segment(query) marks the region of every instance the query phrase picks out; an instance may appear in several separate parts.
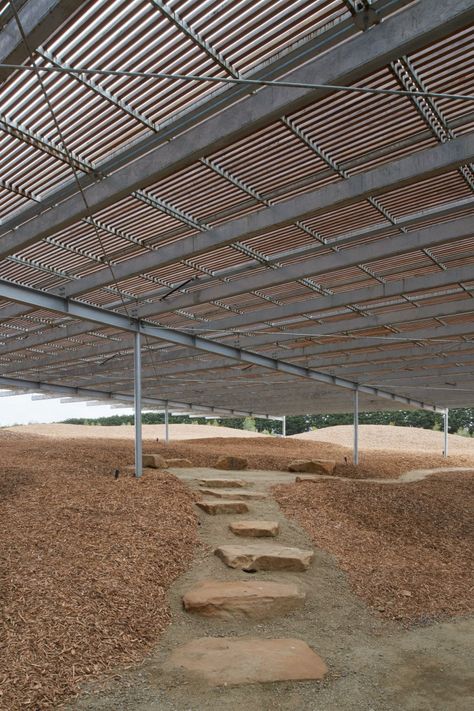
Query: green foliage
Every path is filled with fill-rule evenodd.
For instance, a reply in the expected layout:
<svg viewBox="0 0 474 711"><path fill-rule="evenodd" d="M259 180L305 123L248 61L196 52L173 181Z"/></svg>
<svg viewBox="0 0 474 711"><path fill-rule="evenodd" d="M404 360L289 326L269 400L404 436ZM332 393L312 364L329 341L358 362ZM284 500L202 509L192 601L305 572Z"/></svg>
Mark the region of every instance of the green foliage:
<svg viewBox="0 0 474 711"><path fill-rule="evenodd" d="M421 410L361 412L359 418L360 424L375 424L416 427L427 429L443 429L443 419L441 415ZM209 421L204 418L190 418L185 415L170 416L170 423L178 424L185 423L206 424L211 423L234 428L260 432L268 432L272 434L281 434L283 424L278 420L255 418L226 418ZM287 416L286 421L286 432L288 436L313 429L318 429L343 424L353 424L353 413L333 414ZM461 431L468 436L472 436L474 432L474 407L449 410L449 433L455 433ZM134 415L114 415L94 419L74 418L63 421L69 424L86 424L108 426L134 423ZM144 412L142 416L142 424L164 424L164 413Z"/></svg>
<svg viewBox="0 0 474 711"><path fill-rule="evenodd" d="M255 419L251 417L245 417L243 423L243 428L241 429L248 431L256 432L256 426Z"/></svg>

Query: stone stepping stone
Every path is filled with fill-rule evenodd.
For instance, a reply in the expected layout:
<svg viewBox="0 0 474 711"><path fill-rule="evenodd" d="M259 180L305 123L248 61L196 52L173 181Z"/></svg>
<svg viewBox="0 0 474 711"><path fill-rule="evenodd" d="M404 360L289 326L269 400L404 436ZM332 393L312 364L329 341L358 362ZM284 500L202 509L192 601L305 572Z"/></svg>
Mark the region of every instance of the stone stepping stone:
<svg viewBox="0 0 474 711"><path fill-rule="evenodd" d="M245 502L238 500L229 501L229 500L224 501L220 500L204 500L196 502L196 505L208 514L213 515L219 514L246 513L250 510Z"/></svg>
<svg viewBox="0 0 474 711"><path fill-rule="evenodd" d="M328 671L326 664L304 641L295 639L220 638L205 637L196 639L174 650L164 665L164 672L172 672L187 676L191 680L199 679L213 686L223 686L284 681L313 680L322 680Z"/></svg>
<svg viewBox="0 0 474 711"><path fill-rule="evenodd" d="M315 473L333 475L336 465L336 461L332 460L321 460L295 460L288 465L288 469L290 472L311 473Z"/></svg>
<svg viewBox="0 0 474 711"><path fill-rule="evenodd" d="M228 456L221 456L217 461L215 465L216 469L224 470L228 470L241 471L247 469L248 463L246 459L242 457L234 456L230 455Z"/></svg>
<svg viewBox="0 0 474 711"><path fill-rule="evenodd" d="M214 479L203 479L199 482L201 486L216 488L239 488L249 486L251 486L251 484L240 479L232 479L216 478Z"/></svg>
<svg viewBox="0 0 474 711"><path fill-rule="evenodd" d="M196 585L183 596L183 604L186 611L196 613L206 617L214 617L229 620L242 617L246 618L261 619L287 613L288 611L304 606L305 595L295 583L285 584L266 581L247 581L227 582L210 580L201 582Z"/></svg>
<svg viewBox="0 0 474 711"><path fill-rule="evenodd" d="M150 468L165 469L167 465L166 459L159 454L142 454L142 466L145 468Z"/></svg>
<svg viewBox="0 0 474 711"><path fill-rule="evenodd" d="M192 462L188 459L182 458L172 458L166 460L167 468L192 468L193 466Z"/></svg>
<svg viewBox="0 0 474 711"><path fill-rule="evenodd" d="M320 475L300 475L295 477L295 482L298 483L305 482L320 483L324 481L325 481L325 477L323 477Z"/></svg>
<svg viewBox="0 0 474 711"><path fill-rule="evenodd" d="M246 491L238 490L240 491L222 489L204 488L199 489L203 494L213 496L217 498L226 499L244 500L248 499L253 500L266 498L266 493L259 491Z"/></svg>
<svg viewBox="0 0 474 711"><path fill-rule="evenodd" d="M261 537L274 537L278 535L279 531L279 523L274 521L247 520L242 521L231 522L229 525L230 530L236 535L246 537L252 537L256 538Z"/></svg>
<svg viewBox="0 0 474 711"><path fill-rule="evenodd" d="M226 565L232 568L238 568L247 572L252 572L260 570L285 570L299 572L307 570L314 556L314 552L310 550L305 550L273 544L254 544L245 546L233 545L226 545L218 547L214 552Z"/></svg>

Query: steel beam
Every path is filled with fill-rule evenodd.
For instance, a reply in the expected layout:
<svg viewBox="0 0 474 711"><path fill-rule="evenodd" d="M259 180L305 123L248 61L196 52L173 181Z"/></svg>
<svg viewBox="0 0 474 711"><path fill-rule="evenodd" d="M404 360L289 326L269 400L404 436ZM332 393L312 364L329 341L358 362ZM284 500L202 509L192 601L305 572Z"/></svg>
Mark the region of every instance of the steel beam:
<svg viewBox="0 0 474 711"><path fill-rule="evenodd" d="M29 46L34 49L46 40L85 3L74 0L28 0L18 11L18 15ZM0 38L0 63L7 64L22 64L29 56L29 52L22 36L15 17L13 15L6 25L1 29ZM0 81L4 81L14 70L0 67Z"/></svg>
<svg viewBox="0 0 474 711"><path fill-rule="evenodd" d="M382 359L394 354L404 352L407 348L410 355L416 352L430 352L443 351L450 347L470 348L474 342L461 340L455 342L454 339L470 338L474 332L474 320L470 322L441 325L420 330L413 334L406 332L399 336L359 337L340 339L335 343L319 343L315 345L289 348L281 348L275 347L272 351L273 357L293 360L298 359L313 367L327 367L327 359L336 358L339 363L343 359L359 362L365 362L367 358ZM185 349L169 348L163 351L160 348L160 363L180 361L184 364L197 355L195 349ZM42 369L46 368L53 358L71 360L71 351L67 350L64 355L48 355L35 361L27 361L33 368ZM82 356L90 358L97 354L97 347L87 348L77 350L75 358ZM16 363L3 367L4 372L16 373L26 369L21 366L27 364L21 362L17 367ZM124 350L124 346L112 344L107 344L108 353ZM224 367L224 358L209 362L209 368ZM60 338L67 338L65 332ZM433 340L433 345L427 342ZM317 363L313 362L317 357Z"/></svg>
<svg viewBox="0 0 474 711"><path fill-rule="evenodd" d="M52 397L64 395L88 399L92 398L109 401L117 401L133 405L134 398L133 394L98 390L88 388L62 385L46 382L0 376L0 387L7 389L18 389L24 392L46 392L51 393ZM197 413L215 415L224 414L229 417L252 416L267 419L272 417L268 414L261 414L250 411L205 405L198 405L189 402L167 401L147 396L142 397L142 403L147 406L163 408L168 402L168 406L174 409L183 408Z"/></svg>
<svg viewBox="0 0 474 711"><path fill-rule="evenodd" d="M405 230L422 222L438 218L454 217L460 212L464 214L471 205L474 209L474 199L462 199L401 217L397 222L397 226ZM387 231L394 232L392 223L386 222L342 234L327 240L327 245L339 247L372 235L383 236ZM292 250L285 250L273 255L267 260L269 265L279 266L280 261L296 255L301 256L306 255L310 256L326 248L319 243L314 243ZM248 270L252 265L252 260L244 267L218 270L213 277L209 276L199 280L202 286L207 282L238 275L240 272ZM1 316L5 319L31 312L16 304L11 304L1 309ZM123 306L123 300L130 303L134 303L134 299L125 297L103 305L111 309ZM156 288L140 295L142 299L151 299L155 301L161 295L161 290ZM226 327L228 319L223 319L218 322L221 327ZM47 238L48 242L58 246L54 238ZM140 306L137 311L137 316L142 316ZM101 229L105 228L104 224L96 222ZM8 256L8 260L17 258ZM172 301L169 308L173 307ZM31 266L36 267L33 262ZM123 235L122 231L119 236Z"/></svg>
<svg viewBox="0 0 474 711"><path fill-rule="evenodd" d="M416 293L457 284L464 281L473 281L473 267L469 265L464 267L457 267L425 275L396 280L361 288L351 290L325 296L316 296L312 298L279 306L265 307L239 315L230 316L216 321L216 332L226 329L235 329L260 324L265 328L270 324L297 316L311 315L313 319L323 312L353 305L362 306L371 312L371 305L364 302L382 301L393 302L395 298L405 295L410 295L417 304L423 301L416 298ZM432 298L433 294L426 294L423 298Z"/></svg>
<svg viewBox="0 0 474 711"><path fill-rule="evenodd" d="M467 364L442 366L442 364L438 366L434 366L428 370L420 369L405 372L401 375L379 374L377 378L373 379L370 378L371 373L367 373L367 377L363 380L369 381L371 385L375 382L380 384L384 387L396 387L403 384L412 385L416 385L418 381L428 383L434 380L437 381L445 378L452 379L456 377L466 377L474 374L474 364L470 362Z"/></svg>
<svg viewBox="0 0 474 711"><path fill-rule="evenodd" d="M370 373L393 369L414 368L421 366L434 366L451 361L456 362L466 362L465 357L474 357L474 342L468 343L451 344L443 349L442 344L433 346L419 346L359 353L348 350L338 358L329 359L329 363L320 358L318 362L309 362L309 366L324 370L331 368L341 374L337 369L342 369L354 379L370 369ZM224 378L228 375L238 377L239 373L227 359L218 359L206 363L190 360L165 367L160 365L160 377L164 378L175 375L182 374L192 376L202 371L226 370L226 373L218 373L216 377ZM85 376L90 377L94 367L94 363L88 363L84 369L67 368L62 371L53 368L48 373L54 373L55 379ZM120 361L114 368L105 370L104 375L108 377L113 372L123 373L124 369L128 367L128 361ZM154 376L154 368L143 369L143 379ZM292 360L291 352L287 352L286 360ZM3 372L19 372L11 368ZM97 373L102 371L93 371Z"/></svg>
<svg viewBox="0 0 474 711"><path fill-rule="evenodd" d="M293 223L297 221L357 202L373 194L380 194L449 170L474 159L474 135L465 134L449 143L426 149L348 178L282 201L277 204L224 223L215 228L175 241L159 250L129 259L114 266L114 278L109 269L103 269L65 286L64 291L65 296L76 296L109 284L115 279L119 282L123 279L175 263L216 249ZM294 266L299 276L287 278L285 274L289 268L275 270L268 274L259 275L261 283L256 284L253 276L238 280L239 288L243 286L246 291L265 287L267 283L280 283L311 274L312 268L305 268L303 263ZM234 283L227 285L214 287L174 299L174 308L181 308L224 297L234 289ZM3 237L0 243L0 259L13 251L18 251L22 243L21 231L30 229L30 222L23 228L19 228L14 235ZM169 309L169 304L165 303L158 308L155 304L156 314ZM337 253L329 255L336 263L336 269L342 254ZM319 261L316 256L311 263ZM406 239L405 235L400 235L400 239Z"/></svg>
<svg viewBox="0 0 474 711"><path fill-rule="evenodd" d="M158 339L196 350L214 354L295 376L347 389L354 390L356 383L348 380L255 353L173 329L154 326L111 312L67 299L43 293L34 289L19 286L2 282L2 293L6 298L60 313L66 314L72 317L91 321L125 331L144 334L151 338ZM359 386L360 392L425 409L437 411L437 406L430 404L416 401L381 389L363 386Z"/></svg>
<svg viewBox="0 0 474 711"><path fill-rule="evenodd" d="M280 268L249 275L239 279L233 279L230 283L219 284L175 298L172 302L147 305L140 310L143 318L152 315L157 316L170 310L171 305L174 310L190 308L214 301L221 300L242 294L294 281L308 276L315 277L329 272L365 264L370 264L385 258L413 252L438 245L446 241L473 235L474 229L472 217L468 217L410 232L409 237L405 234L364 244L338 252L306 259ZM339 191L343 194L345 182L340 184ZM248 222L259 213L254 213L247 218ZM474 134L471 138L474 147ZM173 249L180 249L177 244ZM73 285L79 287L77 282Z"/></svg>
<svg viewBox="0 0 474 711"><path fill-rule="evenodd" d="M192 105L189 109L160 124L158 132L146 135L102 162L100 167L101 175L107 175L181 134L186 130L226 107L235 104L236 100L253 92L253 88L246 85L233 85L217 90L209 97ZM247 78L269 80L281 77L308 60L330 49L336 44L353 37L355 32L351 19L340 17L334 22L319 28L307 38L278 53L277 57L252 69ZM40 214L45 209L55 205L77 192L77 185L74 180L48 194L48 198L41 201L41 207L29 207L21 210L21 215L6 223L12 228ZM411 0L376 0L374 4L379 14L383 19L411 2ZM93 182L85 175L80 181L83 188Z"/></svg>
<svg viewBox="0 0 474 711"><path fill-rule="evenodd" d="M15 252L40 239L69 226L81 218L112 204L126 195L188 166L207 153L219 150L273 122L281 116L309 105L318 98L329 93L327 89L312 90L272 86L263 89L203 121L168 143L151 150L147 154L117 170L102 181L84 189L85 202L81 195L75 195L23 225L13 234L4 235L2 254ZM470 22L473 0L445 0L440 7L438 0L426 0L410 5L370 30L370 42L365 34L355 36L284 76L287 81L311 83L316 75L320 84L350 84L385 66L391 61L464 26Z"/></svg>

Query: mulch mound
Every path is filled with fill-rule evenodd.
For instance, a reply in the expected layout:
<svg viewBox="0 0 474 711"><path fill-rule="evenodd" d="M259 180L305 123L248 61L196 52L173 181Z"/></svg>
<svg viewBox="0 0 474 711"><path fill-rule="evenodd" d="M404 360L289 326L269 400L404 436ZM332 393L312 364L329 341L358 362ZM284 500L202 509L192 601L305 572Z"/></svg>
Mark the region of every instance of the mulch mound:
<svg viewBox="0 0 474 711"><path fill-rule="evenodd" d="M334 459L337 463L334 475L350 478L396 478L401 474L412 469L447 467L447 460L440 454L423 453L419 454L408 453L371 451L361 452L358 467L352 464L352 449L326 442L314 442L289 438L266 437L262 438L219 438L173 441L167 444L160 440L155 443L148 441L144 442L144 451L160 453L164 458L187 458L197 467L214 467L219 457L225 455L247 458L249 469L288 471L288 463L296 459ZM470 455L449 456L449 466L474 466L474 456Z"/></svg>
<svg viewBox="0 0 474 711"><path fill-rule="evenodd" d="M353 590L381 615L404 624L425 623L474 612L474 598L472 594L472 553L474 541L473 512L474 474L441 474L413 484L389 485L326 480L315 484L301 483L274 487L273 491L285 514L295 519L308 533L315 544L336 556L342 569L346 571Z"/></svg>
<svg viewBox="0 0 474 711"><path fill-rule="evenodd" d="M118 667L138 663L153 646L171 618L165 595L173 581L191 562L197 543L197 521L192 504L192 496L177 479L166 473L147 473L140 481L123 474L115 481L114 470L134 461L130 445L79 440L70 442L21 437L4 437L0 435L2 451L0 480L0 708L14 711L21 709L48 710L76 692L80 682Z"/></svg>

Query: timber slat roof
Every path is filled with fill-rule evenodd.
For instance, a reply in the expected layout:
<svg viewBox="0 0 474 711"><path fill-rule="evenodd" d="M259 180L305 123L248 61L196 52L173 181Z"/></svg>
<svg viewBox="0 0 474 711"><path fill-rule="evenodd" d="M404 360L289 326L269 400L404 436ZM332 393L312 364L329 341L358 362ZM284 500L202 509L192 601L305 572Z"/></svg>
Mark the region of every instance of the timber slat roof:
<svg viewBox="0 0 474 711"><path fill-rule="evenodd" d="M27 382L69 386L103 393L133 393L133 334L99 321L84 320L28 299L28 289L143 321L144 327L166 327L441 407L471 405L474 390L474 101L458 98L218 84L207 81L91 73L71 74L72 69L199 75L215 78L290 78L308 75L316 82L386 90L473 94L474 0L377 0L360 4L377 12L377 23L361 31L362 14L350 0L96 0L76 3L46 0L36 3L47 8L34 27L30 1L16 5L25 36L14 46L16 19L8 2L0 3L0 62L62 70L37 73L0 66L0 374L6 387L30 389ZM145 398L276 415L349 410L350 391L246 362L153 337L143 336L143 390ZM366 393L361 395L360 409L402 406ZM11 284L25 288L25 299L12 298Z"/></svg>

